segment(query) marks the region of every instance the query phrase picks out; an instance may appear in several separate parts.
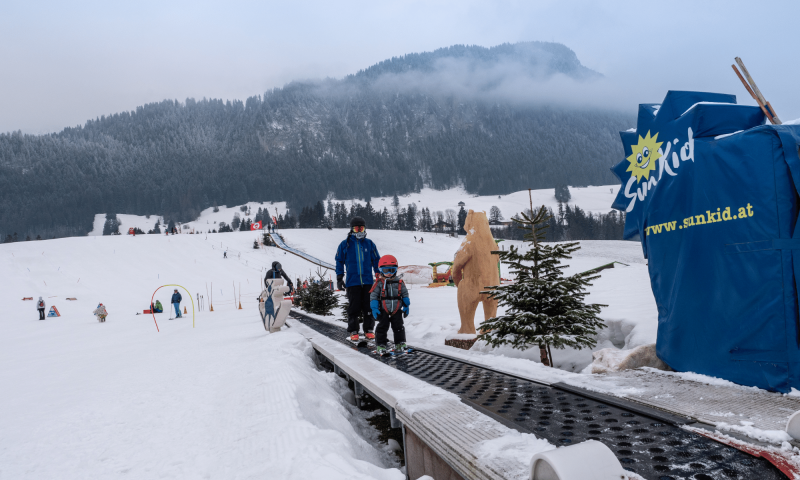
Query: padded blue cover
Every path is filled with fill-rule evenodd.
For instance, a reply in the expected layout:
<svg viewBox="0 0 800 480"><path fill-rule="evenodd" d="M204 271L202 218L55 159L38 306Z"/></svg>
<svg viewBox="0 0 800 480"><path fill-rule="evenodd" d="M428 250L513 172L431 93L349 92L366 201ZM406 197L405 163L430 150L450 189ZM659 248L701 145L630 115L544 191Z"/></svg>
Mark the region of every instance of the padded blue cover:
<svg viewBox="0 0 800 480"><path fill-rule="evenodd" d="M639 236L648 264L652 288L658 309L657 355L676 371L691 371L780 392L788 392L793 387L800 389L800 319L798 311L798 275L800 271L800 234L797 221L800 210L797 187L800 183L800 125L768 126L759 107L736 105L735 96L710 93L669 91L662 105L640 105L636 131L620 132L626 158L612 169L623 185L612 207L627 212L624 235L627 240Z"/></svg>

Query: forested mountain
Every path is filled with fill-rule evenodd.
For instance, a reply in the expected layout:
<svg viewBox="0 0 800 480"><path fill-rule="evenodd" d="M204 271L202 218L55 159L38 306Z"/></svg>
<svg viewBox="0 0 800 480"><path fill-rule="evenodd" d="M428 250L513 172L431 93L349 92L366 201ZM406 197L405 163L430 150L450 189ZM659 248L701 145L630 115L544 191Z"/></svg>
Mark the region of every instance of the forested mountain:
<svg viewBox="0 0 800 480"><path fill-rule="evenodd" d="M511 77L535 80L561 78L585 82L600 75L582 66L573 52L560 44L531 42L497 47L458 46L388 60L339 80L293 82L242 102L211 99L178 101L167 100L89 121L84 125L45 135L0 134L0 234L56 236L87 234L95 213L159 214L181 222L196 217L200 210L214 204L238 204L250 201L287 201L295 212L332 194L339 198L364 198L406 193L428 185L438 189L463 184L470 193L503 194L527 188L614 183L609 169L621 154L618 131L633 125L633 116L611 111L581 110L549 104L498 100L496 93ZM450 92L448 78L457 86Z"/></svg>

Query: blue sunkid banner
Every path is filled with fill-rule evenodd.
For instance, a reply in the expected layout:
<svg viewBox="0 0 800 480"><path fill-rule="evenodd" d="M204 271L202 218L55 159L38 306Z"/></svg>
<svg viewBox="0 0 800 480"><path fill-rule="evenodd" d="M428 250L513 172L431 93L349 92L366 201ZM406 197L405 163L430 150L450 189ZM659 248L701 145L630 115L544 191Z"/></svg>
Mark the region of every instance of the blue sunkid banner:
<svg viewBox="0 0 800 480"><path fill-rule="evenodd" d="M676 371L690 371L730 380L739 384L783 392L800 387L800 318L798 308L800 281L800 230L798 226L800 173L800 125L765 125L765 118L759 107L737 105L735 96L715 93L669 91L661 104L640 104L636 129L620 133L626 158L612 169L623 185L612 207L627 213L624 238L640 237L658 309L657 355Z"/></svg>

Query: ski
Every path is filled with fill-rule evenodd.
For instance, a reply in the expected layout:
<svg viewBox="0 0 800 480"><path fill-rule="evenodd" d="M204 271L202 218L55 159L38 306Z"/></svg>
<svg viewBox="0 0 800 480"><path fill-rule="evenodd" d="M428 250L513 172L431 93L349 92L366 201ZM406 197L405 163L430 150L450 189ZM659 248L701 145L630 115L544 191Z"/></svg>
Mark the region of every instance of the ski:
<svg viewBox="0 0 800 480"><path fill-rule="evenodd" d="M349 337L348 336L347 341L354 345L358 348L363 348L367 347L368 343L366 340L361 338L360 336L358 340L353 340Z"/></svg>
<svg viewBox="0 0 800 480"><path fill-rule="evenodd" d="M391 352L391 356L396 357L405 355L413 352L413 348L409 347L405 348L407 349L401 350L394 350L394 348Z"/></svg>

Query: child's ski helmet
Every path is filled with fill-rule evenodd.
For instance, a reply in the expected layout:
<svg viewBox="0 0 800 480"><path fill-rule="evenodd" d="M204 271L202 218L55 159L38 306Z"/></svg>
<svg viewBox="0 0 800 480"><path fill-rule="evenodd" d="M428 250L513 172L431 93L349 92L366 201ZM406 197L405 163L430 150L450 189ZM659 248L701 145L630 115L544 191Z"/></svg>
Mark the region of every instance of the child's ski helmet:
<svg viewBox="0 0 800 480"><path fill-rule="evenodd" d="M390 266L397 267L398 263L395 257L391 255L383 255L379 260L379 267Z"/></svg>

